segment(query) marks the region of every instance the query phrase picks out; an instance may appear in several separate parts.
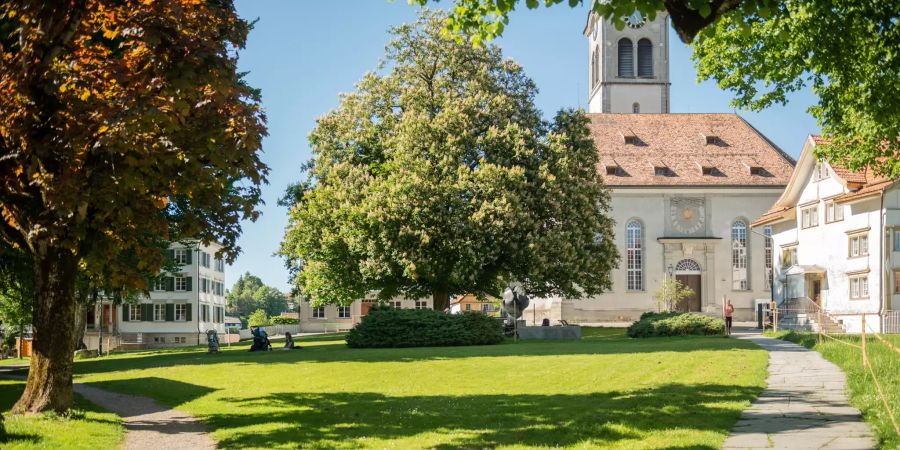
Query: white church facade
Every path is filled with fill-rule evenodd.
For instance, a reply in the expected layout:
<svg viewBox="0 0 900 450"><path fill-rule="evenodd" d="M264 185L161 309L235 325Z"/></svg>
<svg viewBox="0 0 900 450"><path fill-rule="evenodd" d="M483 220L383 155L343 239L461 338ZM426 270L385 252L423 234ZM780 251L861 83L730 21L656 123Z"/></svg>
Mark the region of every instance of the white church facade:
<svg viewBox="0 0 900 450"><path fill-rule="evenodd" d="M615 222L615 237L620 255L619 267L612 272L613 289L596 297L580 299L538 298L523 316L538 323L544 318L580 323L636 320L642 312L658 310L654 292L665 277L674 277L691 287L695 294L678 305L681 310L721 315L722 299L728 297L736 307L736 320L751 320L755 301L771 298L771 239L755 234L749 225L779 198L793 171L794 161L740 116L733 114L669 114L668 16L661 12L653 22L637 15L627 18L623 31L591 14L584 32L589 44L589 126L600 156L602 175L611 192L611 214Z"/></svg>

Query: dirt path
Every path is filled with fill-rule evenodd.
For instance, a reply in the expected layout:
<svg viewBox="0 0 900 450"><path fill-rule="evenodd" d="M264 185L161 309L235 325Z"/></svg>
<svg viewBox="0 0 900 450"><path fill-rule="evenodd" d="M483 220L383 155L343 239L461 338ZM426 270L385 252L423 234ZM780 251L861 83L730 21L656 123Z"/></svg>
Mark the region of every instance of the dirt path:
<svg viewBox="0 0 900 450"><path fill-rule="evenodd" d="M122 418L126 433L123 448L127 450L174 450L189 449L208 450L217 448L215 442L208 434L205 427L199 420L185 412L168 408L147 397L121 394L99 389L83 383L75 383L73 390L91 402L102 408L118 415ZM0 377L22 379L22 375L8 373L21 367L9 366L0 368Z"/></svg>
<svg viewBox="0 0 900 450"><path fill-rule="evenodd" d="M825 359L817 352L787 341L765 337L754 331L740 330L735 332L735 337L752 341L769 352L767 387L762 393L741 416L723 445L723 449L762 449L766 448L803 449L873 449L877 444L869 427L862 419L860 412L850 404L846 392L846 377L840 368Z"/></svg>

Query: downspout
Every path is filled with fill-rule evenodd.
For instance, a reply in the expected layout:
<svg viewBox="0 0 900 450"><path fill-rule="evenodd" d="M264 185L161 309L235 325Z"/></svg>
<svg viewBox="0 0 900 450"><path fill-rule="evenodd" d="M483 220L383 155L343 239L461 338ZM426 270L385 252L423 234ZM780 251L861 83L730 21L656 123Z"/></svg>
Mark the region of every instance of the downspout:
<svg viewBox="0 0 900 450"><path fill-rule="evenodd" d="M200 329L201 308L200 303L200 290L202 285L200 275L201 259L202 253L200 247L200 243L198 240L197 247L197 258L194 259L197 266L197 274L196 283L192 286L196 291L197 307L191 317L197 320L197 334L198 340L197 345L201 345L201 337L202 333Z"/></svg>
<svg viewBox="0 0 900 450"><path fill-rule="evenodd" d="M889 295L891 273L886 276L887 269L884 264L886 259L889 261L889 267L893 269L892 256L893 250L890 246L890 237L888 231L885 227L885 218L886 212L884 204L885 202L885 190L881 190L880 227L883 241L881 246L882 252L888 252L887 259L883 253L880 259L882 278L882 300L880 303L878 312L880 331L884 332L884 313Z"/></svg>

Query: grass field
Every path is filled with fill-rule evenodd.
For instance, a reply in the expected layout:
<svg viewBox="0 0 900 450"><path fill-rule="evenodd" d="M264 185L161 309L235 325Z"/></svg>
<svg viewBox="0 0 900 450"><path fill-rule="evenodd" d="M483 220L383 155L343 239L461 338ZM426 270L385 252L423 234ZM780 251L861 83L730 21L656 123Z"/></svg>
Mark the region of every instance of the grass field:
<svg viewBox="0 0 900 450"><path fill-rule="evenodd" d="M820 352L825 358L839 366L847 374L848 388L851 401L862 413L864 418L878 436L880 447L886 449L900 449L900 437L895 431L889 417L887 410L878 394L869 371L862 366L861 350L826 338L822 343L816 343L816 334L799 332L778 332L777 337L795 342ZM869 360L884 393L886 399L896 418L900 421L900 355L873 337L868 337L867 342ZM857 335L841 335L837 337L842 341L859 345L862 339ZM882 335L896 347L900 347L900 335Z"/></svg>
<svg viewBox="0 0 900 450"><path fill-rule="evenodd" d="M0 448L5 450L36 449L113 449L118 447L124 437L124 431L119 417L114 414L104 412L76 395L75 409L65 416L49 414L28 417L4 415L4 425L9 438L4 442L0 441ZM10 380L0 380L0 411L7 412L24 391L24 381Z"/></svg>
<svg viewBox="0 0 900 450"><path fill-rule="evenodd" d="M580 342L531 342L472 347L391 349L347 349L340 334L297 339L303 350L248 353L246 345L227 348L220 355L209 355L197 348L133 353L76 362L77 379L108 390L150 396L167 405L188 411L208 424L221 448L422 448L526 448L530 447L687 448L719 448L738 415L763 388L767 354L750 343L718 337L627 339L621 330L589 329Z"/></svg>

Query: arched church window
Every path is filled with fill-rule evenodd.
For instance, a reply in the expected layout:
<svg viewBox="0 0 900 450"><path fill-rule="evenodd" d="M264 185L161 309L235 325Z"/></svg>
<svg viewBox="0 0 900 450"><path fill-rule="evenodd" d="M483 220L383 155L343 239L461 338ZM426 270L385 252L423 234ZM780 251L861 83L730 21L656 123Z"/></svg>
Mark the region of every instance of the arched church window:
<svg viewBox="0 0 900 450"><path fill-rule="evenodd" d="M739 219L732 223L732 260L733 274L732 278L733 282L733 290L749 290L749 285L747 273L747 225L745 221Z"/></svg>
<svg viewBox="0 0 900 450"><path fill-rule="evenodd" d="M698 263L691 259L684 259L679 261L676 265L675 270L676 273L681 272L688 272L693 273L695 272L700 273L701 269Z"/></svg>
<svg viewBox="0 0 900 450"><path fill-rule="evenodd" d="M642 233L642 224L637 220L631 220L626 224L627 270L627 290L638 291L643 290L643 256Z"/></svg>
<svg viewBox="0 0 900 450"><path fill-rule="evenodd" d="M635 102L634 104L633 102L633 113L639 113L640 111L640 107L639 103Z"/></svg>
<svg viewBox="0 0 900 450"><path fill-rule="evenodd" d="M643 38L638 41L638 77L653 77L653 45L649 39Z"/></svg>
<svg viewBox="0 0 900 450"><path fill-rule="evenodd" d="M618 77L634 77L633 45L631 40L627 38L623 38L618 41Z"/></svg>
<svg viewBox="0 0 900 450"><path fill-rule="evenodd" d="M592 62L591 60L592 68L592 86L596 87L599 81L600 76L599 71L600 73L600 68L599 53L600 55L599 47L595 47L592 57Z"/></svg>

